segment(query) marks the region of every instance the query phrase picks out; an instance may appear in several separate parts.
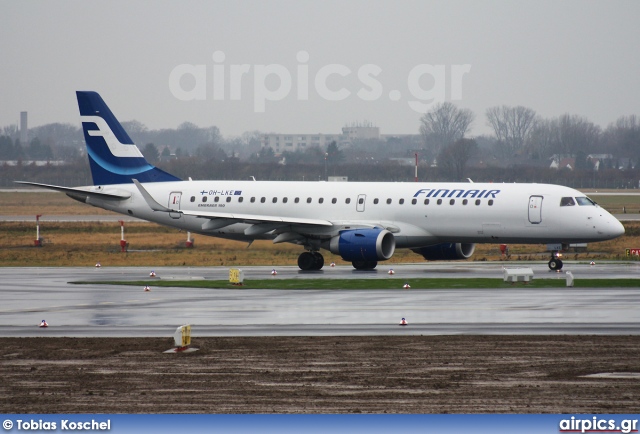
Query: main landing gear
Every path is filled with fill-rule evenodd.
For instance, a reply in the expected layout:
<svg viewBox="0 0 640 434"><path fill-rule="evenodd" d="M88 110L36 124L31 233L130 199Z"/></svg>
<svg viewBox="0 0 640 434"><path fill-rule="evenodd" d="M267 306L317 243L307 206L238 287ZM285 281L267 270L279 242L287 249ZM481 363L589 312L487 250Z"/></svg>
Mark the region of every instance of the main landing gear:
<svg viewBox="0 0 640 434"><path fill-rule="evenodd" d="M298 265L301 270L306 271L317 270L321 270L324 264L324 260L323 255L316 251L306 251L299 255L298 260Z"/></svg>
<svg viewBox="0 0 640 434"><path fill-rule="evenodd" d="M355 269L360 270L371 270L375 269L377 265L377 261L353 261L352 264Z"/></svg>
<svg viewBox="0 0 640 434"><path fill-rule="evenodd" d="M322 269L324 265L324 259L321 253L317 251L306 251L298 256L298 266L303 271L317 271ZM377 261L353 261L352 264L356 270L371 270L375 269L378 263Z"/></svg>
<svg viewBox="0 0 640 434"><path fill-rule="evenodd" d="M553 271L559 271L563 268L563 264L562 260L560 260L558 256L559 256L557 252L552 252L552 256L550 261L548 263L549 268Z"/></svg>

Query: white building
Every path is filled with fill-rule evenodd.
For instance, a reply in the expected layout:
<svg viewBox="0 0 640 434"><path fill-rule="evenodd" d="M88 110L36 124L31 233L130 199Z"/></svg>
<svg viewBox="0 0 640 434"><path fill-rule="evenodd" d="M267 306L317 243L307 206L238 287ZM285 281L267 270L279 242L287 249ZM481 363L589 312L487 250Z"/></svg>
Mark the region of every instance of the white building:
<svg viewBox="0 0 640 434"><path fill-rule="evenodd" d="M324 150L334 140L339 147L348 146L356 140L377 139L381 138L378 127L375 127L370 124L353 124L349 126L342 127L342 134L293 134L269 133L262 136L261 144L262 148L269 147L278 155L287 152L303 151L311 147L318 147Z"/></svg>
<svg viewBox="0 0 640 434"><path fill-rule="evenodd" d="M262 140L261 147L270 147L276 155L287 152L303 151L311 147L319 147L324 150L327 145L334 141L339 145L343 145L344 139L343 135L337 134L333 135L320 133L316 134L288 134L271 133L262 135Z"/></svg>

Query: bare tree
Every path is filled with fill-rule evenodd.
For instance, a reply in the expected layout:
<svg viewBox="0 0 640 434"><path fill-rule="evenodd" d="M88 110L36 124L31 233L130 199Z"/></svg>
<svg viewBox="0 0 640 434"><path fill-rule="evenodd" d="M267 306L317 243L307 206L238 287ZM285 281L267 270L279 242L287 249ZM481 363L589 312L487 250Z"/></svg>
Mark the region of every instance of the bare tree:
<svg viewBox="0 0 640 434"><path fill-rule="evenodd" d="M585 117L574 115L564 114L558 120L558 139L559 137L558 152L566 154L574 154L581 150L586 152L590 152L596 150L600 140L601 132L600 127L591 122Z"/></svg>
<svg viewBox="0 0 640 434"><path fill-rule="evenodd" d="M478 146L475 140L462 138L444 147L439 154L438 159L438 167L444 171L445 175L454 180L459 181L463 180L468 161L478 152Z"/></svg>
<svg viewBox="0 0 640 434"><path fill-rule="evenodd" d="M488 123L494 130L498 143L498 149L501 157L507 158L523 150L526 142L536 122L536 112L532 109L521 106L509 107L504 105L489 108L485 111Z"/></svg>
<svg viewBox="0 0 640 434"><path fill-rule="evenodd" d="M609 153L616 153L622 156L636 159L640 158L640 119L634 114L629 116L623 116L617 119L615 123L608 126L603 135L603 141Z"/></svg>
<svg viewBox="0 0 640 434"><path fill-rule="evenodd" d="M538 119L533 127L528 141L527 142L527 150L532 159L542 159L548 157L557 152L559 140L559 136L558 119Z"/></svg>
<svg viewBox="0 0 640 434"><path fill-rule="evenodd" d="M463 138L469 129L475 117L471 110L458 108L453 104L449 102L443 102L435 105L432 110L424 114L420 120L421 124L420 129L426 148L431 150L435 156L446 146Z"/></svg>
<svg viewBox="0 0 640 434"><path fill-rule="evenodd" d="M586 154L597 151L601 140L601 129L586 118L581 116L565 114L557 118L546 120L539 120L536 125L532 130L529 142L529 151L532 155L542 158L550 156L554 154L563 155L576 155L580 152Z"/></svg>

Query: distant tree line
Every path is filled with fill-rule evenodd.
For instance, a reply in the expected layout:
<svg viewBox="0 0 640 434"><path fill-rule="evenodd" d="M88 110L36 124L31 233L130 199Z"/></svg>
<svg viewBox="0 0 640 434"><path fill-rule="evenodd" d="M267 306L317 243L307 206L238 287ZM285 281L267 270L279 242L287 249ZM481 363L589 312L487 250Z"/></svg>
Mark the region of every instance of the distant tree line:
<svg viewBox="0 0 640 434"><path fill-rule="evenodd" d="M246 179L250 176L263 179L315 180L334 175L348 176L352 180L409 180L413 179L411 164L415 154L419 154L421 179L463 181L467 178L490 179L497 181L520 181L563 182L596 185L599 181L637 187L636 165L640 160L640 121L636 115L622 116L604 129L582 116L567 114L552 118L542 118L533 109L521 106L498 106L488 108L483 115L494 134L474 137L470 135L476 118L475 113L449 102L436 105L422 116L416 130L417 134L355 141L346 147L333 142L324 147L310 146L303 150L276 155L270 147L261 147L261 132L249 131L238 137L224 138L216 126L202 128L186 121L174 129L151 130L138 121L122 122L125 129L149 161L182 177L236 179ZM0 132L0 161L45 161L64 160L69 166L66 171L45 166L38 169L34 176L59 178L64 172L76 174L82 179L89 175L83 133L79 125L55 123L29 129L29 142L21 144L17 125L5 126ZM15 175L27 179L19 170L36 171L35 166L12 169L0 162L3 183ZM549 169L552 160L560 161L570 157L572 173Z"/></svg>

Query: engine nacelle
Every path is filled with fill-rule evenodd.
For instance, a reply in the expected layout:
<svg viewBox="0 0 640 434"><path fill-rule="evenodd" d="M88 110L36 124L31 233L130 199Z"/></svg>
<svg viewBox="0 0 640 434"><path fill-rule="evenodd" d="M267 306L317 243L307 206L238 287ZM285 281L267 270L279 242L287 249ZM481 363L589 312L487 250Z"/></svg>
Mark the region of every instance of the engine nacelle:
<svg viewBox="0 0 640 434"><path fill-rule="evenodd" d="M473 255L475 248L475 244L471 243L443 243L434 245L411 250L421 255L427 260L455 260L468 259Z"/></svg>
<svg viewBox="0 0 640 434"><path fill-rule="evenodd" d="M388 260L393 254L395 250L395 239L392 233L385 229L355 229L340 232L340 235L334 237L330 240L329 249L333 254L339 254L346 261L375 261Z"/></svg>

